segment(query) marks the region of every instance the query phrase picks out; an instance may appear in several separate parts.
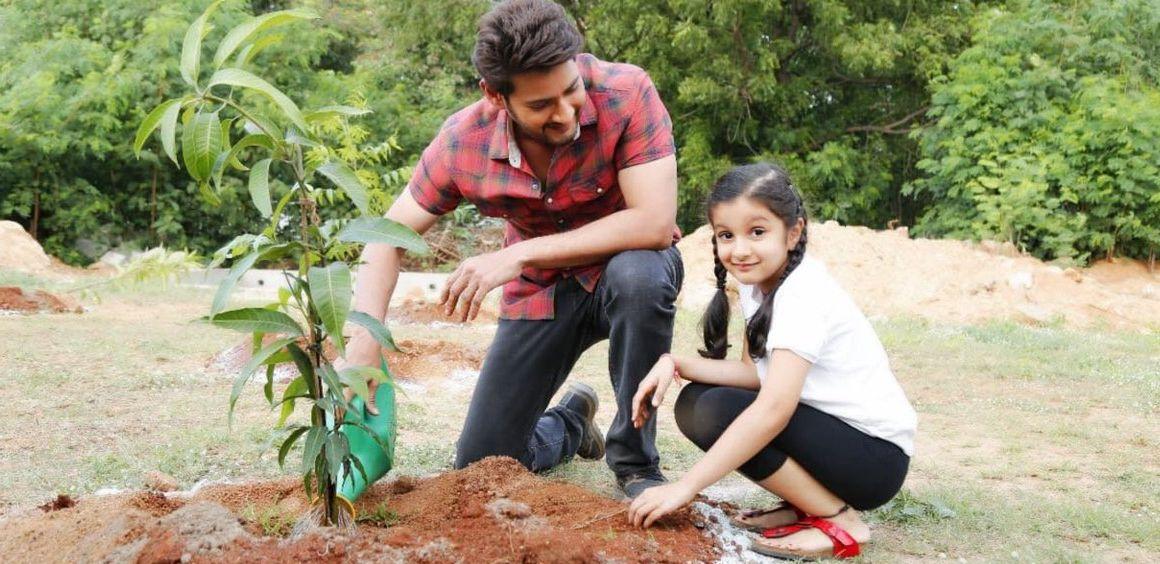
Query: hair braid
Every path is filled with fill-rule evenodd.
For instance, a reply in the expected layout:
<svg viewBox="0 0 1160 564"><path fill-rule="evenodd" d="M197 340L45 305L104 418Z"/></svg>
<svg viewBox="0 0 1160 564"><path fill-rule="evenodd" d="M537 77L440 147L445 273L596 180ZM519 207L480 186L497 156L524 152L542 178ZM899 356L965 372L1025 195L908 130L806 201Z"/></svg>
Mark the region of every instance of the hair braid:
<svg viewBox="0 0 1160 564"><path fill-rule="evenodd" d="M701 356L707 358L721 359L725 358L728 348L728 329L730 314L728 299L725 289L727 272L717 253L717 240L715 234L711 234L712 247L717 291L712 300L701 321L705 348L698 351Z"/></svg>

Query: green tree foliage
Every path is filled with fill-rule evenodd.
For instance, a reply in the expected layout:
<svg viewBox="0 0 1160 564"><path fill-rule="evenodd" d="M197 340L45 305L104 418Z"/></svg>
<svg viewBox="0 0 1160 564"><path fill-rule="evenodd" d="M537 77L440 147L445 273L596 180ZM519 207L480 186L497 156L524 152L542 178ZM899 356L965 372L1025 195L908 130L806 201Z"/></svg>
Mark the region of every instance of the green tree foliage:
<svg viewBox="0 0 1160 564"><path fill-rule="evenodd" d="M1041 256L1084 258L1112 252L1147 258L1156 248L1156 82L1158 54L1156 0L1068 4L911 0L561 0L587 39L586 49L604 59L633 63L650 71L674 121L681 178L679 222L687 230L703 222L702 199L714 179L732 165L767 158L786 164L809 199L815 218L881 227L894 218L924 234L1010 239ZM75 263L118 243L192 248L206 255L258 218L248 202L246 171L225 170L214 206L200 197L197 185L165 163L160 146L134 161L126 141L143 115L183 83L177 65L185 27L209 2L168 0L148 10L126 0L7 0L0 4L0 217L21 221L55 254ZM306 107L343 103L372 111L351 126L318 131L367 184L372 211L382 211L404 185L415 160L447 116L479 98L478 78L469 61L477 18L491 6L488 0L405 1L401 0L237 0L225 3L205 42L214 43L245 17L288 8L311 8L322 16L320 24L272 31L252 58L268 81ZM325 219L349 216L355 209L338 194ZM259 97L247 101L266 108L270 103Z"/></svg>
<svg viewBox="0 0 1160 564"><path fill-rule="evenodd" d="M973 44L952 63L950 72L933 80L932 125L920 135L924 158L917 164L926 175L910 184L914 193L934 203L918 223L918 233L1008 240L1044 258L1088 259L1117 253L1137 257L1153 256L1160 243L1160 4L1152 0L1133 0L1118 2L1078 2L1065 5L1034 1L981 15Z"/></svg>

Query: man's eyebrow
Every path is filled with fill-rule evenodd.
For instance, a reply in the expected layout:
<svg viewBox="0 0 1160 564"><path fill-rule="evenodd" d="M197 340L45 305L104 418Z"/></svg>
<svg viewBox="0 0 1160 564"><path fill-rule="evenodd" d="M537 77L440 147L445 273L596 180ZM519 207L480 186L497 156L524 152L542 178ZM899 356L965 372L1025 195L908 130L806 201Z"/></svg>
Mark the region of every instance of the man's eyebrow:
<svg viewBox="0 0 1160 564"><path fill-rule="evenodd" d="M533 105L541 103L548 103L552 101L555 97L550 97L546 98L533 100L526 102L527 105ZM577 87L580 80L580 76L577 76L568 87L565 92L569 92L573 90Z"/></svg>

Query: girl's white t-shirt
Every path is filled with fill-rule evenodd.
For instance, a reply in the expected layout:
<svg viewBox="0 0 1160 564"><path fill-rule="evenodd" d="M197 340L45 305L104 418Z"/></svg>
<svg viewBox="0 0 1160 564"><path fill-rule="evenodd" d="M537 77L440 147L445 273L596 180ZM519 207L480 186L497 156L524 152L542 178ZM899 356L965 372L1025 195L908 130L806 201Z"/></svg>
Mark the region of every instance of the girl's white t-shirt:
<svg viewBox="0 0 1160 564"><path fill-rule="evenodd" d="M885 351L869 321L850 297L829 274L824 264L807 254L800 265L791 272L775 295L765 357L755 362L758 376L764 382L773 349L788 349L812 363L805 380L800 401L847 423L860 431L896 444L909 456L913 455L917 416L893 374ZM757 312L765 296L759 287L741 284L739 304L747 321Z"/></svg>

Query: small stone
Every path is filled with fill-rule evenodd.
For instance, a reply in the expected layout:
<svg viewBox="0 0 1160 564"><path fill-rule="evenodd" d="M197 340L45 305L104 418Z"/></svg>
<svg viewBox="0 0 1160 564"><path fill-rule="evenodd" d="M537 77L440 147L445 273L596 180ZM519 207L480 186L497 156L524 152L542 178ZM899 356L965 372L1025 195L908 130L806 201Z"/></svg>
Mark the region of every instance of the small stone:
<svg viewBox="0 0 1160 564"><path fill-rule="evenodd" d="M1031 272L1025 271L1021 271L1013 274L1008 278L1008 284L1013 289L1030 289L1033 285L1033 277Z"/></svg>
<svg viewBox="0 0 1160 564"><path fill-rule="evenodd" d="M187 552L181 555L180 560L182 564L187 564L192 561L192 554Z"/></svg>
<svg viewBox="0 0 1160 564"><path fill-rule="evenodd" d="M146 489L159 492L169 492L179 490L178 482L172 477L159 471L154 470L146 473L144 477L144 485Z"/></svg>
<svg viewBox="0 0 1160 564"><path fill-rule="evenodd" d="M938 554L938 558L942 559L946 559L948 554L941 552L939 553Z"/></svg>
<svg viewBox="0 0 1160 564"><path fill-rule="evenodd" d="M1077 269L1073 268L1068 268L1063 271L1063 275L1077 283L1083 283L1083 275Z"/></svg>

